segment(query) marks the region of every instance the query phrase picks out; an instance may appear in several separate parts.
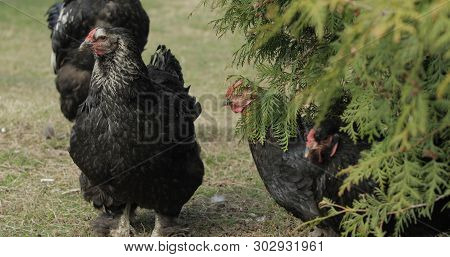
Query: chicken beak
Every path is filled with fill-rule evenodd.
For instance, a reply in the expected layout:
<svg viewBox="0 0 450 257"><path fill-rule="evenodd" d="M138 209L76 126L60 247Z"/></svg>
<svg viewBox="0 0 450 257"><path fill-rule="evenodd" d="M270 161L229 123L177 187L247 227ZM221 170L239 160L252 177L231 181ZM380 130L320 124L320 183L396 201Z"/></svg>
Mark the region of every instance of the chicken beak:
<svg viewBox="0 0 450 257"><path fill-rule="evenodd" d="M82 51L86 49L90 49L92 46L93 45L91 41L90 40L86 40L80 45L79 50L81 50Z"/></svg>
<svg viewBox="0 0 450 257"><path fill-rule="evenodd" d="M223 106L226 107L231 105L231 100L230 99L226 99L225 101L224 99Z"/></svg>
<svg viewBox="0 0 450 257"><path fill-rule="evenodd" d="M310 156L310 151L309 147L306 147L304 153L304 158L307 158L307 160Z"/></svg>
<svg viewBox="0 0 450 257"><path fill-rule="evenodd" d="M337 143L333 145L331 152L330 157L332 157L336 154L339 144L340 143Z"/></svg>
<svg viewBox="0 0 450 257"><path fill-rule="evenodd" d="M304 155L305 158L310 159L312 154L312 150L317 150L319 148L319 144L316 142L312 142L311 144L307 144L305 148Z"/></svg>

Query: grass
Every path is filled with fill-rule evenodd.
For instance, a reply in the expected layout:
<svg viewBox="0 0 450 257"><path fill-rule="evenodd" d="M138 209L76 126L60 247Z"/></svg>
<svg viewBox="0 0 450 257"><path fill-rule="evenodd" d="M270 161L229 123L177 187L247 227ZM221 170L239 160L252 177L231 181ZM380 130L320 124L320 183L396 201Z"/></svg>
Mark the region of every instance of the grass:
<svg viewBox="0 0 450 257"><path fill-rule="evenodd" d="M93 236L88 223L98 214L88 203L84 201L77 190L79 170L73 163L67 151L71 123L65 120L59 110L58 97L53 81L54 77L49 63L50 51L49 31L46 27L44 13L54 0L5 0L24 12L20 12L0 3L0 53L2 57L0 68L0 129L6 129L5 133L0 133L0 236ZM160 0L144 0L143 4L151 17L151 32L144 58L146 62L158 44L163 43L170 47L182 64L186 80L192 87L191 91L203 105L204 113L196 125L202 149L206 172L204 183L183 210L181 217L190 227L194 236L285 236L298 235L295 229L300 222L277 206L266 191L253 163L247 144L238 142L233 136L233 128L237 117L222 107L222 98L227 85L226 76L237 72L229 66L233 51L241 42L239 38L230 36L218 40L208 23L215 17L208 9L196 8L199 0L168 1ZM152 229L153 216L149 210L139 210L136 226L139 236L149 236ZM56 131L56 138L46 140L43 131L50 126ZM225 196L225 202L219 204L211 202L211 197L217 194ZM53 179L53 182L41 182L41 179ZM193 16L189 18L189 14L195 10Z"/></svg>

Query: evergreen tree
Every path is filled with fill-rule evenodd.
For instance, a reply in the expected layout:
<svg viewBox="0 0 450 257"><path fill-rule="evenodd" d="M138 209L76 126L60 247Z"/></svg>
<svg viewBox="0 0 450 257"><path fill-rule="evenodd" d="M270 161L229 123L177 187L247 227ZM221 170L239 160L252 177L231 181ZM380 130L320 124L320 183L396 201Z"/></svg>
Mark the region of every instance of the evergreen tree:
<svg viewBox="0 0 450 257"><path fill-rule="evenodd" d="M204 4L218 10L222 17L212 22L219 36L228 32L244 34L244 45L234 53L234 64L238 66L248 63L255 66L258 72L255 78L239 77L258 96L236 126L238 133L250 141L265 142L268 130L272 131L282 147L287 151L289 138L295 136L298 116L313 117L316 123L323 119L333 103L343 96L348 96L349 102L341 117L346 124L340 129L354 140L369 140L373 145L371 149L363 153L358 164L340 172L346 176L341 192L350 189L364 179L371 179L377 182L378 187L375 193L355 200L352 206L338 206L329 201L324 201L324 206L331 208L330 215L345 213L342 225L344 235L385 235L381 225L390 220L395 220L395 233L399 234L407 226L414 223L418 217L429 217L435 202L450 195L449 89L450 77L448 73L450 54L450 6L448 0L227 0L204 0Z"/></svg>

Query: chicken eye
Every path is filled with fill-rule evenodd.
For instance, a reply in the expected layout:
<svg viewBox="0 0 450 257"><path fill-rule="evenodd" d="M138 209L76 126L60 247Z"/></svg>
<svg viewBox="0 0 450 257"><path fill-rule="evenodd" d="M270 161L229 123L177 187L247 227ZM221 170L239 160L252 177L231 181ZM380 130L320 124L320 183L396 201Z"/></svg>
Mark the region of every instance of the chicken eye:
<svg viewBox="0 0 450 257"><path fill-rule="evenodd" d="M106 40L106 36L100 35L102 36L100 36L96 39L102 41Z"/></svg>

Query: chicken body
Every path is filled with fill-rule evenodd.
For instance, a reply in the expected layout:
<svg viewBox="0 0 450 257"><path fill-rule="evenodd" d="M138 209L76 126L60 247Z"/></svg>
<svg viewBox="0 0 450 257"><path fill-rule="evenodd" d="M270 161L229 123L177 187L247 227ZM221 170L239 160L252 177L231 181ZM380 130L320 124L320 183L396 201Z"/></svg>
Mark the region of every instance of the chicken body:
<svg viewBox="0 0 450 257"><path fill-rule="evenodd" d="M95 207L105 210L99 221L104 223L107 218L114 219L118 216L129 215L136 206L155 210L158 216L156 228L161 230L157 235L168 235L162 232L179 214L183 206L191 197L203 181L204 168L200 155L200 148L195 139L194 121L200 114L199 105L193 97L189 96L181 81L172 78L162 79L167 72L151 65L152 75L159 74L154 81L148 69L144 64L140 55L140 50L128 31L121 29L98 29L108 36L108 46L115 49L101 56L96 56L89 95L81 108L73 127L70 143L70 155L82 172L81 187L86 200L93 202ZM103 230L111 232L112 224L110 229ZM176 58L170 55L165 55L171 58ZM172 66L166 66L169 71Z"/></svg>
<svg viewBox="0 0 450 257"><path fill-rule="evenodd" d="M297 217L304 221L308 221L318 217L326 215L327 210L318 207L320 201L325 197L333 200L338 204L346 205L350 203L360 194L371 192L373 184L367 182L361 183L356 189L345 193L342 197L338 197L338 191L343 179L336 176L339 171L344 168L357 163L361 151L369 148L369 145L363 142L355 144L347 137L341 137L338 151L331 161L318 164L312 162L304 155L306 148L306 142L303 136L305 131L300 123L299 126L299 136L289 142L289 150L285 152L282 150L274 138L270 138L263 144L250 144L250 149L258 171L267 189L276 202ZM313 235L332 236L338 234L340 218L328 219L318 226L322 229L319 234Z"/></svg>

